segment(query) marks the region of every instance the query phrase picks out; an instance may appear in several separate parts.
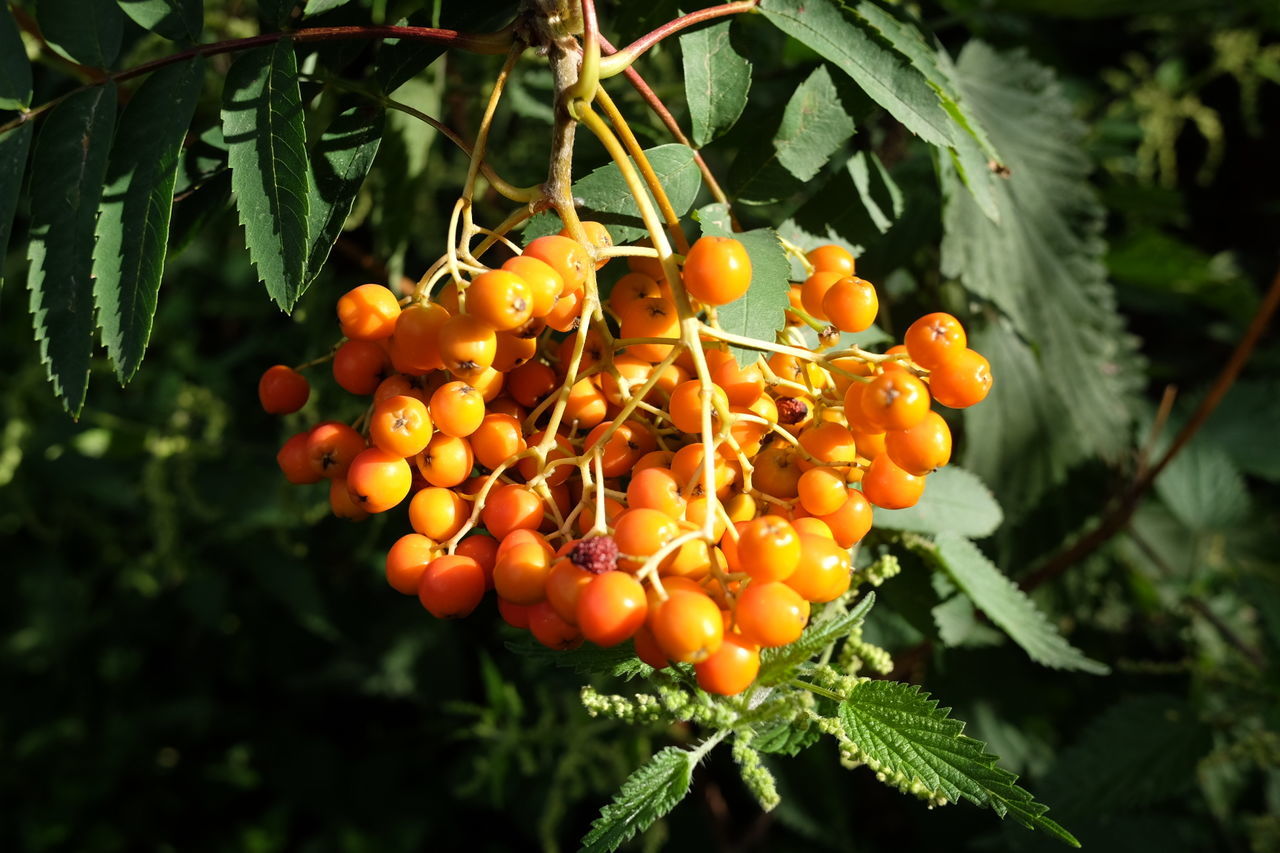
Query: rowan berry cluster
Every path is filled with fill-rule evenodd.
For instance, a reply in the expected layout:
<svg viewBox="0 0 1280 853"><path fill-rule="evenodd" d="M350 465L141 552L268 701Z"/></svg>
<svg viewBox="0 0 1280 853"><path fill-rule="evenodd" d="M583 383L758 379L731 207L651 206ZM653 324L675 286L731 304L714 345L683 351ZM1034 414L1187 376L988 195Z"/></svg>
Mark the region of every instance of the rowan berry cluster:
<svg viewBox="0 0 1280 853"><path fill-rule="evenodd" d="M638 657L655 667L689 663L705 691L734 696L754 682L761 648L785 646L802 635L813 604L837 600L851 586L851 548L871 530L874 508L904 508L920 499L927 475L950 460L951 432L930 401L958 409L983 400L992 382L988 365L950 314L928 314L909 327L903 344L880 354L838 345L838 331L869 329L879 309L875 287L855 274L853 255L836 246L821 246L803 258L812 273L793 288L788 324L823 328L812 348L793 327L742 359L744 342L718 328L716 309L744 296L752 280L751 258L735 238L702 237L689 248L680 267L639 246L603 304L595 299L595 270L607 263L608 233L596 223L584 223L590 246L562 234L540 237L498 267L453 280L434 297L399 297L379 284L360 285L340 298L337 313L345 340L332 355L333 378L348 392L373 397L368 413L352 426L330 420L289 438L277 456L280 468L294 484L327 481L333 513L354 520L407 503L411 528L386 554L387 581L441 619L468 616L493 589L502 618L554 649L633 642ZM268 413L296 412L308 399L309 383L296 371L278 364L263 375L258 391Z"/></svg>

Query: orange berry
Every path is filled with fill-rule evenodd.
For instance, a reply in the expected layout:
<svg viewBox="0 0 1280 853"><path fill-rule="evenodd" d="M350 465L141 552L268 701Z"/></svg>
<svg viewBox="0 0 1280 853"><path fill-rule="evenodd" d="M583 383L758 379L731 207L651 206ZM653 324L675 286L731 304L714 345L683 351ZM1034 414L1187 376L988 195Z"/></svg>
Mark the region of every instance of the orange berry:
<svg viewBox="0 0 1280 853"><path fill-rule="evenodd" d="M652 632L647 625L642 625L637 631L633 639L637 656L643 662L656 669L662 669L669 666L669 661L658 644Z"/></svg>
<svg viewBox="0 0 1280 853"><path fill-rule="evenodd" d="M724 625L719 606L705 593L673 588L667 599L658 606L650 623L655 638L664 655L671 661L695 664L708 658L719 649L724 638Z"/></svg>
<svg viewBox="0 0 1280 853"><path fill-rule="evenodd" d="M814 467L802 474L798 482L798 491L801 504L807 512L817 515L825 515L837 511L846 501L848 491L844 476L834 469L823 467Z"/></svg>
<svg viewBox="0 0 1280 853"><path fill-rule="evenodd" d="M442 542L455 536L462 528L470 515L471 509L470 504L464 500L453 490L440 487L428 487L420 490L414 495L409 504L409 521L415 531L437 542Z"/></svg>
<svg viewBox="0 0 1280 853"><path fill-rule="evenodd" d="M583 444L584 453L599 445L603 475L610 478L623 476L633 471L633 467L641 456L654 450L656 446L656 438L646 428L634 422L625 422L619 425L606 442L599 444L604 435L613 425L613 421L604 421L594 427L586 437Z"/></svg>
<svg viewBox="0 0 1280 853"><path fill-rule="evenodd" d="M799 638L808 620L810 609L809 603L790 587L783 583L753 581L738 595L735 613L738 627L744 637L762 647L776 647L788 644Z"/></svg>
<svg viewBox="0 0 1280 853"><path fill-rule="evenodd" d="M464 438L457 438L438 431L432 438L425 449L414 458L415 464L425 480L434 486L443 487L454 487L464 482L471 473L474 458L469 442Z"/></svg>
<svg viewBox="0 0 1280 853"><path fill-rule="evenodd" d="M845 276L836 272L827 272L819 271L808 277L801 286L801 298L804 311L819 320L829 320L823 308L825 296L832 287Z"/></svg>
<svg viewBox="0 0 1280 853"><path fill-rule="evenodd" d="M798 482L802 472L799 456L788 443L776 443L765 448L756 458L753 479L753 486L766 494L784 500L789 500L798 496Z"/></svg>
<svg viewBox="0 0 1280 853"><path fill-rule="evenodd" d="M657 510L671 518L678 519L684 514L685 504L680 485L669 469L661 467L652 467L636 472L633 476L627 488L627 504L633 508L648 508Z"/></svg>
<svg viewBox="0 0 1280 853"><path fill-rule="evenodd" d="M571 387L564 413L564 419L567 424L577 420L579 428L589 429L598 425L604 420L608 410L608 403L600 389L588 378L579 380Z"/></svg>
<svg viewBox="0 0 1280 853"><path fill-rule="evenodd" d="M405 595L413 595L418 592L420 579L428 564L440 555L438 543L427 537L416 533L402 535L393 545L387 554L385 565L386 578L392 588Z"/></svg>
<svg viewBox="0 0 1280 853"><path fill-rule="evenodd" d="M967 348L967 336L963 327L954 316L941 312L935 312L917 319L908 329L904 337L906 348L912 360L922 367L931 370Z"/></svg>
<svg viewBox="0 0 1280 853"><path fill-rule="evenodd" d="M922 476L949 463L952 449L951 432L945 420L935 412L930 411L920 423L909 429L888 433L885 439L885 450L890 459L899 467L913 475Z"/></svg>
<svg viewBox="0 0 1280 853"><path fill-rule="evenodd" d="M625 275L614 284L610 292L607 302L608 306L612 313L620 317L625 310L633 303L643 298L664 297L664 290L654 278L641 273L632 272Z"/></svg>
<svg viewBox="0 0 1280 853"><path fill-rule="evenodd" d="M444 619L462 618L470 614L482 601L486 587L483 569L472 558L455 555L447 555L436 558L428 565L421 576L418 591L421 604L436 617Z"/></svg>
<svg viewBox="0 0 1280 853"><path fill-rule="evenodd" d="M611 247L613 243L612 238L606 226L599 222L587 220L582 220L581 224L586 235L588 244L597 250ZM607 257L595 262L595 269L600 269L609 261ZM565 227L558 233L562 236L570 237L569 229Z"/></svg>
<svg viewBox="0 0 1280 853"><path fill-rule="evenodd" d="M975 404L985 399L993 383L993 379L989 363L985 357L971 349L964 349L950 356L933 368L930 377L929 387L934 399L943 405L952 408L964 408Z"/></svg>
<svg viewBox="0 0 1280 853"><path fill-rule="evenodd" d="M704 445L698 441L683 447L675 453L670 464L671 470L686 497L704 495L703 469ZM736 481L739 473L721 453L717 452L713 457L713 481L717 494L727 497L729 487Z"/></svg>
<svg viewBox="0 0 1280 853"><path fill-rule="evenodd" d="M726 634L716 652L701 662L695 664L695 673L699 686L706 692L729 696L741 693L754 681L759 671L759 648L740 634Z"/></svg>
<svg viewBox="0 0 1280 853"><path fill-rule="evenodd" d="M797 533L801 535L815 535L824 537L834 541L834 535L829 525L821 519L812 516L794 519L792 523Z"/></svg>
<svg viewBox="0 0 1280 853"><path fill-rule="evenodd" d="M511 396L521 405L527 408L533 408L548 394L558 386L555 371L549 366L541 362L529 361L511 371L507 376L506 387Z"/></svg>
<svg viewBox="0 0 1280 853"><path fill-rule="evenodd" d="M444 366L458 378L469 379L492 365L496 354L496 336L493 327L466 313L450 317L441 327L439 333L439 347Z"/></svg>
<svg viewBox="0 0 1280 853"><path fill-rule="evenodd" d="M929 391L921 381L906 371L897 370L884 373L872 380L863 390L861 401L862 412L866 419L883 427L884 432L909 429L920 423L928 413L930 404Z"/></svg>
<svg viewBox="0 0 1280 853"><path fill-rule="evenodd" d="M582 287L578 287L562 294L545 317L546 325L554 330L562 332L569 332L576 329L581 320L581 316L584 299L584 291Z"/></svg>
<svg viewBox="0 0 1280 853"><path fill-rule="evenodd" d="M498 331L515 329L530 320L532 309L532 292L528 285L518 274L505 270L490 270L476 276L466 289L466 312Z"/></svg>
<svg viewBox="0 0 1280 853"><path fill-rule="evenodd" d="M697 379L682 383L674 389L668 402L668 409L673 425L679 430L691 435L701 435L702 430L703 384ZM713 406L711 413L711 426L713 433L719 429L720 417L718 412L729 408L728 398L723 389L712 383L708 403Z"/></svg>
<svg viewBox="0 0 1280 853"><path fill-rule="evenodd" d="M538 258L528 255L520 255L509 259L502 264L502 269L518 275L525 283L529 289L531 302L531 317L542 318L549 314L564 288L564 279L554 268Z"/></svg>
<svg viewBox="0 0 1280 853"><path fill-rule="evenodd" d="M784 580L795 571L801 556L800 539L791 524L785 519L775 515L766 515L745 524L739 532L739 537L736 544L738 566L755 580L763 582Z"/></svg>
<svg viewBox="0 0 1280 853"><path fill-rule="evenodd" d="M298 411L307 402L310 392L309 382L299 373L286 365L274 365L266 370L259 379L258 390L259 400L265 412L272 414L287 414Z"/></svg>
<svg viewBox="0 0 1280 853"><path fill-rule="evenodd" d="M377 447L403 458L413 456L425 449L433 434L433 423L426 407L421 400L410 396L392 396L378 403L374 408L369 425L371 438Z"/></svg>
<svg viewBox="0 0 1280 853"><path fill-rule="evenodd" d="M367 447L365 441L355 430L343 423L332 421L319 424L308 433L306 452L314 474L331 479L346 478L352 460Z"/></svg>
<svg viewBox="0 0 1280 853"><path fill-rule="evenodd" d="M509 548L499 547L493 574L494 586L500 596L514 603L529 605L545 600L547 579L553 564L553 552L542 540L523 541Z"/></svg>
<svg viewBox="0 0 1280 853"><path fill-rule="evenodd" d="M542 498L525 486L516 484L507 484L490 491L484 502L481 517L483 523L492 535L500 539L504 538L512 531L518 529L536 530L542 523L545 510Z"/></svg>
<svg viewBox="0 0 1280 853"><path fill-rule="evenodd" d="M329 502L332 513L337 517L353 521L362 521L368 518L369 514L355 499L350 493L345 479L337 478L330 480L329 495Z"/></svg>
<svg viewBox="0 0 1280 853"><path fill-rule="evenodd" d="M562 294L568 291L579 290L584 286L592 262L589 254L583 246L572 239L561 235L550 235L535 239L526 247L523 254L541 260L553 268L563 278L565 289Z"/></svg>
<svg viewBox="0 0 1280 853"><path fill-rule="evenodd" d="M872 526L873 510L864 494L856 490L848 490L846 500L835 511L819 515L820 519L828 528L832 537L841 547L849 548L863 539Z"/></svg>
<svg viewBox="0 0 1280 853"><path fill-rule="evenodd" d="M276 456L278 465L288 481L296 485L317 483L325 476L313 467L311 458L308 453L308 445L309 433L303 432L294 435L286 441Z"/></svg>
<svg viewBox="0 0 1280 853"><path fill-rule="evenodd" d="M679 318L674 302L665 297L647 297L635 301L626 306L620 317L619 339L654 338L678 339L680 335ZM652 363L661 362L670 352L674 344L646 342L627 345L626 353Z"/></svg>
<svg viewBox="0 0 1280 853"><path fill-rule="evenodd" d="M619 565L625 568L639 568L645 559L659 550L678 535L679 528L672 518L659 510L641 507L627 510L617 518L614 536L618 549L626 557L619 559Z"/></svg>
<svg viewBox="0 0 1280 853"><path fill-rule="evenodd" d="M452 381L443 385L432 394L430 405L430 413L435 426L444 434L460 438L471 435L481 424L485 416L485 403L483 397L474 387L463 381Z"/></svg>
<svg viewBox="0 0 1280 853"><path fill-rule="evenodd" d="M849 588L851 576L851 563L848 551L833 540L819 535L800 534L801 558L795 572L784 582L809 602L823 602L835 599Z"/></svg>
<svg viewBox="0 0 1280 853"><path fill-rule="evenodd" d="M496 413L485 415L479 427L468 438L477 463L492 470L511 460L527 447L521 425L517 419L509 415Z"/></svg>
<svg viewBox="0 0 1280 853"><path fill-rule="evenodd" d="M577 623L585 638L602 647L614 646L632 637L644 623L647 613L647 603L644 589L639 581L625 571L608 571L594 577L581 591L576 608Z"/></svg>
<svg viewBox="0 0 1280 853"><path fill-rule="evenodd" d="M735 358L729 358L711 371L711 377L717 386L723 389L731 406L749 407L760 398L765 388L764 374L755 363L740 368Z"/></svg>
<svg viewBox="0 0 1280 853"><path fill-rule="evenodd" d="M543 645L553 649L564 650L575 648L581 644L582 636L578 629L562 618L546 601L534 604L528 608L528 627L535 638Z"/></svg>
<svg viewBox="0 0 1280 853"><path fill-rule="evenodd" d="M389 365L389 358L385 349L378 343L356 340L349 340L341 345L335 353L332 364L333 377L341 387L351 393L359 395L369 395L373 393L384 376Z"/></svg>
<svg viewBox="0 0 1280 853"><path fill-rule="evenodd" d="M884 455L872 460L861 482L863 494L873 505L888 509L904 509L917 503L925 487L925 478L910 474L895 464L888 455Z"/></svg>
<svg viewBox="0 0 1280 853"><path fill-rule="evenodd" d="M443 368L439 345L439 332L451 315L442 306L432 303L410 305L400 312L391 341L391 356L398 369L406 369L410 372L422 373Z"/></svg>
<svg viewBox="0 0 1280 853"><path fill-rule="evenodd" d="M460 556L468 557L476 561L485 574L487 589L493 589L493 572L496 561L496 554L498 546L497 540L490 536L482 535L468 535L455 547L455 553Z"/></svg>
<svg viewBox="0 0 1280 853"><path fill-rule="evenodd" d="M343 335L352 340L373 341L388 338L393 334L401 310L396 296L391 290L379 284L365 284L350 290L337 301L337 313Z"/></svg>
<svg viewBox="0 0 1280 853"><path fill-rule="evenodd" d="M838 279L828 290L822 299L822 308L830 322L843 332L854 333L865 331L874 323L879 307L878 297L875 289L869 282L854 276Z"/></svg>
<svg viewBox="0 0 1280 853"><path fill-rule="evenodd" d="M554 444L548 452L546 458L548 463L569 458L575 455L573 447L563 435L557 434ZM551 469L544 479L548 485L554 487L566 482L574 469L571 464L560 464ZM518 471L525 480L531 480L541 472L537 458L530 456L521 459L518 465ZM540 430L529 436L528 443L531 448L539 445L545 437L545 430Z"/></svg>
<svg viewBox="0 0 1280 853"><path fill-rule="evenodd" d="M801 447L811 456L820 462L841 465L852 465L857 459L857 449L851 432L841 424L825 421L805 429L798 438ZM799 458L800 469L807 470L815 464L807 459Z"/></svg>
<svg viewBox="0 0 1280 853"><path fill-rule="evenodd" d="M494 361L490 369L502 373L508 373L517 367L535 357L537 351L538 337L521 337L510 331L497 333Z"/></svg>
<svg viewBox="0 0 1280 853"><path fill-rule="evenodd" d="M817 247L805 255L816 271L829 272L837 272L844 276L852 276L855 271L855 259L851 253L839 246L832 244L828 244Z"/></svg>
<svg viewBox="0 0 1280 853"><path fill-rule="evenodd" d="M377 447L370 447L358 454L352 461L347 474L347 485L352 495L365 511L372 513L383 512L397 505L408 495L412 482L412 472L404 457Z"/></svg>
<svg viewBox="0 0 1280 853"><path fill-rule="evenodd" d="M529 629L530 621L529 616L530 606L514 604L498 596L497 601L499 613L505 622L515 628L523 630Z"/></svg>
<svg viewBox="0 0 1280 853"><path fill-rule="evenodd" d="M577 625L577 609L580 596L584 588L599 575L579 566L567 558L562 558L554 563L547 577L545 591L546 599L561 617L572 624Z"/></svg>
<svg viewBox="0 0 1280 853"><path fill-rule="evenodd" d="M751 283L752 267L750 258L743 244L734 238L715 236L703 236L695 242L686 256L682 276L684 284L690 295L706 305L723 305L738 299L746 293Z"/></svg>

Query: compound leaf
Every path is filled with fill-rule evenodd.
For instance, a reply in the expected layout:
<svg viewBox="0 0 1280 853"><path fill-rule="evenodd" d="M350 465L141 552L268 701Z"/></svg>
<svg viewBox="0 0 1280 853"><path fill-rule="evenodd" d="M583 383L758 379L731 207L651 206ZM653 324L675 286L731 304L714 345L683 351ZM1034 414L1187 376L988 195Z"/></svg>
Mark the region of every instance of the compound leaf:
<svg viewBox="0 0 1280 853"><path fill-rule="evenodd" d="M304 123L298 86L296 59L291 41L283 38L274 45L247 52L234 62L226 78L222 115L224 137L228 147L236 203L250 255L270 295L287 312L306 288L309 256L308 225L310 187Z"/></svg>
<svg viewBox="0 0 1280 853"><path fill-rule="evenodd" d="M732 127L746 106L751 83L751 63L734 50L730 40L730 21L692 31L680 37L686 96L690 115L692 138L695 145L701 147Z"/></svg>
<svg viewBox="0 0 1280 853"><path fill-rule="evenodd" d="M110 82L72 94L49 113L36 141L31 166L32 180L41 190L31 194L28 288L36 338L50 381L71 416L79 415L87 390L94 323L93 286L92 278L95 222L105 176L115 118L116 86Z"/></svg>
<svg viewBox="0 0 1280 853"><path fill-rule="evenodd" d="M877 510L875 516L877 527L931 534L938 534L949 531L973 538L982 538L994 532L1003 520L1003 513L989 491L976 475L961 468L950 466L941 469L929 477L924 494L915 506L899 510Z"/></svg>
<svg viewBox="0 0 1280 853"><path fill-rule="evenodd" d="M36 18L45 41L55 52L76 63L97 68L108 68L118 56L122 39L124 15L115 0L39 0L35 9Z"/></svg>
<svg viewBox="0 0 1280 853"><path fill-rule="evenodd" d="M379 148L385 123L385 111L378 107L365 106L350 109L339 115L322 134L313 154L311 165L314 178L309 182L308 225L309 244L308 279L313 279L321 270L343 226Z"/></svg>
<svg viewBox="0 0 1280 853"><path fill-rule="evenodd" d="M122 10L136 23L143 28L174 41L193 42L199 40L203 27L203 0L117 0Z"/></svg>
<svg viewBox="0 0 1280 853"><path fill-rule="evenodd" d="M155 71L136 92L121 117L109 160L97 226L97 246L94 259L94 293L103 339L121 382L128 382L140 364L149 339L165 260L177 170L184 140L201 88L205 63L199 58Z"/></svg>
<svg viewBox="0 0 1280 853"><path fill-rule="evenodd" d="M838 708L843 731L856 749L858 758L888 783L902 790L919 793L938 803L954 802L962 798L995 811L1001 817L1010 816L1027 827L1042 830L1077 848L1080 842L1046 815L1048 807L1036 801L1028 791L1016 785L1017 776L997 766L997 757L987 752L983 743L963 734L964 723L950 718L950 708L942 708L916 685L887 681L861 681Z"/></svg>
<svg viewBox="0 0 1280 853"><path fill-rule="evenodd" d="M875 602L875 592L869 592L850 609L835 616L813 620L797 640L785 646L766 650L762 655L761 668L757 679L759 683L766 685L788 677L792 668L797 664L807 660L820 653L833 643L847 636L863 623Z"/></svg>
<svg viewBox="0 0 1280 853"><path fill-rule="evenodd" d="M817 174L830 158L855 132L854 122L843 109L832 107L839 104L839 96L826 64L819 66L797 89L787 103L780 126L773 141L778 161L799 181L809 181Z"/></svg>
<svg viewBox="0 0 1280 853"><path fill-rule="evenodd" d="M953 532L945 532L936 538L937 558L942 568L961 591L998 626L1002 629L1037 662L1052 668L1078 670L1099 675L1109 673L1109 667L1089 658L1068 643L1028 596L983 555L972 542Z"/></svg>
<svg viewBox="0 0 1280 853"><path fill-rule="evenodd" d="M34 126L33 122L28 122L0 136L0 286L2 286L5 260L11 232Z"/></svg>
<svg viewBox="0 0 1280 853"><path fill-rule="evenodd" d="M7 6L0 8L0 109L9 110L24 109L30 105L32 96L32 74L29 60L17 26Z"/></svg>

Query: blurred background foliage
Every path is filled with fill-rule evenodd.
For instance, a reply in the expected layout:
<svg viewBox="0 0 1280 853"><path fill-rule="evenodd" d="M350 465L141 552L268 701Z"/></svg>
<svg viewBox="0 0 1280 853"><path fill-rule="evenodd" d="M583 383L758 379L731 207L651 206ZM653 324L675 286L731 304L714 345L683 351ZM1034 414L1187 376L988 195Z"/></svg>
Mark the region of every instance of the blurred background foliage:
<svg viewBox="0 0 1280 853"><path fill-rule="evenodd" d="M230 203L212 74L179 177L173 241L148 362L127 389L118 388L105 361L96 365L85 412L73 423L50 392L30 331L20 252L10 252L0 304L0 537L0 846L9 850L264 850L569 849L617 783L657 746L693 736L589 720L576 700L583 676L509 653L496 611L441 624L385 588L380 556L402 527L399 518L352 525L329 518L323 492L285 485L272 459L282 438L321 417L355 417L357 405L323 377L305 411L280 423L260 412L254 386L264 366L322 355L333 341L332 301L350 285L417 275L436 254L466 164L427 127L394 112L372 173L325 272L288 318L271 305L254 277ZM1058 316L1030 322L1089 325L1088 312L1038 288L1080 268L1051 244L1027 277L974 282L981 228L968 230L943 164L840 80L839 100L858 128L834 166L806 186L773 180L759 164L760 127L772 127L816 57L757 20L735 22L734 44L755 66L746 117L706 152L748 225L773 223L864 248L858 271L883 288L886 331L899 334L915 316L940 304L978 324L998 378L984 421L968 420L965 462L991 486L1008 520L986 549L1013 578L1025 576L1075 537L1175 434L1240 339L1276 269L1280 208L1280 7L1269 0L950 0L903 6L959 60L966 97L999 113L1002 81L1063 105L1051 116L1092 187L1068 206L1103 307L1091 352L1117 376L1097 410L1083 405L1071 357L1018 325L1014 306L1048 305ZM898 652L899 676L923 682L1092 850L1280 850L1280 443L1280 346L1272 332L1205 428L1157 482L1124 532L1035 593L1073 643L1114 669L1107 677L1044 670L973 618L941 638L935 607L947 596L915 562L882 590L866 636ZM720 752L696 776L694 797L638 842L647 848L797 850L1042 849L1051 842L965 806L929 811L819 748L772 762L784 799L776 813L762 816ZM532 60L523 62L494 130L503 175L518 185L539 180L548 148L550 74ZM394 96L472 136L496 60L458 55L403 83ZM507 9L357 0L311 19L317 24L502 18ZM605 35L622 44L678 12L674 1L599 3ZM672 41L642 59L644 74L683 121L680 52ZM303 51L310 73L363 77L373 48L353 43ZM206 42L257 31L252 3L206 3ZM39 103L71 86L66 67L27 33ZM1029 118L1001 129L1028 169L1056 126ZM627 90L614 88L646 145L669 141L665 131ZM168 52L168 45L128 24L122 67ZM871 154L885 167L874 187L843 162ZM604 161L595 146L581 145L581 174ZM1167 422L1155 413L1168 387L1178 392ZM499 221L505 206L487 196L481 221ZM24 188L14 234L23 233L31 185ZM318 129L335 106L322 96L313 111ZM15 17L31 22L32 2L14 3Z"/></svg>

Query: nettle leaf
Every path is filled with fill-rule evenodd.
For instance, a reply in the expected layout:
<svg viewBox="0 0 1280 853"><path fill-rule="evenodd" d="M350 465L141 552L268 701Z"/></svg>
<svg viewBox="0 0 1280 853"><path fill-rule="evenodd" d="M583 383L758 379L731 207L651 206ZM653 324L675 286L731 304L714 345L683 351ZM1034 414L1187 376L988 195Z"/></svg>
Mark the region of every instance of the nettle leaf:
<svg viewBox="0 0 1280 853"><path fill-rule="evenodd" d="M1155 482L1155 490L1171 513L1188 529L1203 532L1227 529L1244 520L1250 510L1250 499L1243 477L1226 451L1217 445L1196 440L1172 461Z"/></svg>
<svg viewBox="0 0 1280 853"><path fill-rule="evenodd" d="M751 83L751 63L735 51L730 40L730 20L687 33L679 38L682 57L687 105L690 113L692 140L697 147L702 147L732 127L746 107Z"/></svg>
<svg viewBox="0 0 1280 853"><path fill-rule="evenodd" d="M157 70L141 85L123 112L111 151L97 225L97 248L94 254L94 292L104 341L122 384L132 378L142 360L149 338L165 261L175 183L182 147L202 86L205 63L199 58Z"/></svg>
<svg viewBox="0 0 1280 853"><path fill-rule="evenodd" d="M751 747L761 752L794 756L815 743L820 739L821 733L816 726L801 728L794 722L789 720L768 727L756 733L750 741Z"/></svg>
<svg viewBox="0 0 1280 853"><path fill-rule="evenodd" d="M222 113L223 131L228 150L237 207L250 255L270 295L286 311L290 311L308 284L309 242L308 238L309 186L304 123L297 78L296 57L289 39L282 39L273 46L256 49L240 56L229 70L225 84Z"/></svg>
<svg viewBox="0 0 1280 853"><path fill-rule="evenodd" d="M141 27L171 40L183 42L197 42L203 29L203 0L117 0L123 12Z"/></svg>
<svg viewBox="0 0 1280 853"><path fill-rule="evenodd" d="M572 184L572 193L583 209L597 215L591 217L605 224L615 244L627 243L644 237L648 233L640 222L640 214L626 182L616 164L611 163L593 171ZM701 175L696 163L693 150L677 142L646 149L645 154L664 189L677 215L682 216L688 212L701 186ZM543 212L532 218L521 235L526 245L537 237L556 233L563 227L560 218L552 212Z"/></svg>
<svg viewBox="0 0 1280 853"><path fill-rule="evenodd" d="M739 299L718 308L716 314L719 325L726 331L765 341L772 341L785 323L785 311L789 304L789 261L776 232L767 228L735 233L727 226L727 213L723 204L714 204L700 209L695 215L703 235L732 237L742 243L752 262L752 280L747 293ZM760 351L731 345L731 350L739 364L743 366L757 362Z"/></svg>
<svg viewBox="0 0 1280 853"><path fill-rule="evenodd" d="M1037 494L1025 486L1026 465L1060 474L1075 461L1089 455L1115 456L1128 444L1129 402L1139 382L1133 343L1126 335L1103 264L1104 246L1100 238L1104 212L1088 180L1091 165L1083 141L1084 130L1052 72L1021 55L1001 55L982 43L969 42L958 63L958 81L970 105L1004 156L1012 176L995 187L1000 224L981 216L972 198L958 191L958 177L944 168L946 193L942 266L945 274L959 279L968 290L997 304L1036 353L1026 364L993 363L996 397L1005 370L1020 370L1023 395L1005 396L1006 407L997 413L993 404L973 409L968 434L976 438L966 459L1010 506L1029 506ZM1018 465L996 464L996 454L1006 461L1013 449L979 428L1005 416L1027 422L1013 407L1029 408L1058 417L1056 428L1040 435L1073 434L1068 440L1028 446ZM1006 483L1016 485L1016 498L1006 492ZM1028 348L1007 342L1026 357ZM1054 480L1034 484L1041 490Z"/></svg>
<svg viewBox="0 0 1280 853"><path fill-rule="evenodd" d="M1243 380L1236 382L1208 421L1204 425L1200 434L1203 440L1212 442L1227 452L1237 467L1244 472L1274 481L1280 481L1280 444L1271 439L1275 424L1280 422L1280 382L1272 380Z"/></svg>
<svg viewBox="0 0 1280 853"><path fill-rule="evenodd" d="M868 592L848 611L812 620L799 639L786 646L766 649L762 652L760 671L757 678L759 684L768 685L790 677L793 667L821 653L833 643L847 636L864 622L876 599L875 592Z"/></svg>
<svg viewBox="0 0 1280 853"><path fill-rule="evenodd" d="M610 804L605 806L582 841L580 853L610 853L670 811L688 792L694 767L701 758L720 738L712 738L693 751L670 747L665 748L627 778Z"/></svg>
<svg viewBox="0 0 1280 853"><path fill-rule="evenodd" d="M39 0L35 9L36 18L45 41L58 54L74 62L91 67L108 68L115 60L120 50L123 30L124 15L115 0Z"/></svg>
<svg viewBox="0 0 1280 853"><path fill-rule="evenodd" d="M25 109L30 105L32 96L32 74L29 60L17 26L6 4L0 11L0 109L9 110Z"/></svg>
<svg viewBox="0 0 1280 853"><path fill-rule="evenodd" d="M566 651L550 649L527 638L516 641L509 641L505 643L508 650L527 658L565 668L570 668L580 675L606 674L627 680L652 673L653 669L638 658L632 645L628 644L606 648L586 646Z"/></svg>
<svg viewBox="0 0 1280 853"><path fill-rule="evenodd" d="M818 67L797 89L787 103L780 126L773 141L778 161L799 181L809 181L817 174L830 158L855 132L854 122L843 109L832 107L839 102L839 96L827 67L824 63Z"/></svg>
<svg viewBox="0 0 1280 853"><path fill-rule="evenodd" d="M0 136L0 286L3 286L5 260L14 217L34 127L33 122L27 122Z"/></svg>
<svg viewBox="0 0 1280 853"><path fill-rule="evenodd" d="M1002 629L1038 663L1056 669L1077 670L1099 675L1108 674L1109 667L1089 658L1067 642L1044 614L1022 590L983 555L972 542L953 532L946 532L936 537L936 557L941 567L960 590L994 623Z"/></svg>
<svg viewBox="0 0 1280 853"><path fill-rule="evenodd" d="M319 274L344 224L362 184L371 167L380 144L385 124L385 111L379 107L364 106L346 110L336 118L321 136L312 157L313 178L310 183L308 234L311 248L307 267L309 280Z"/></svg>
<svg viewBox="0 0 1280 853"><path fill-rule="evenodd" d="M1003 520L1003 513L988 489L976 475L961 468L948 466L929 476L924 494L916 505L902 510L875 510L876 525L881 528L931 534L938 534L949 531L972 538L982 538L994 532Z"/></svg>
<svg viewBox="0 0 1280 853"><path fill-rule="evenodd" d="M109 82L71 95L48 114L36 140L31 167L32 182L41 189L31 194L28 286L35 333L51 384L71 416L79 416L87 390L94 326L93 282L92 278L95 222L106 171L116 110L116 86Z"/></svg>
<svg viewBox="0 0 1280 853"><path fill-rule="evenodd" d="M844 732L857 749L859 759L887 783L905 791L925 793L933 801L953 802L962 799L993 810L1002 818L1008 815L1029 828L1039 829L1076 848L1081 845L1072 835L1047 816L1048 807L1036 801L1028 791L1016 785L1017 776L997 766L997 757L986 752L985 744L963 734L964 723L949 717L950 708L942 708L916 685L888 681L872 680L859 682L838 710Z"/></svg>

